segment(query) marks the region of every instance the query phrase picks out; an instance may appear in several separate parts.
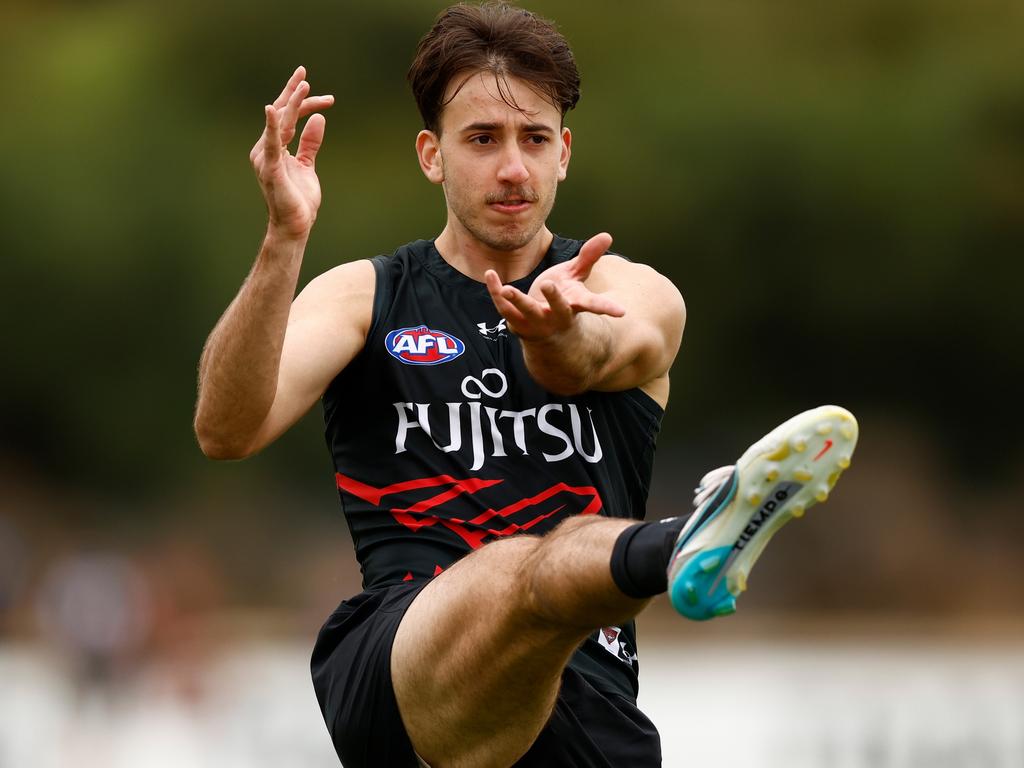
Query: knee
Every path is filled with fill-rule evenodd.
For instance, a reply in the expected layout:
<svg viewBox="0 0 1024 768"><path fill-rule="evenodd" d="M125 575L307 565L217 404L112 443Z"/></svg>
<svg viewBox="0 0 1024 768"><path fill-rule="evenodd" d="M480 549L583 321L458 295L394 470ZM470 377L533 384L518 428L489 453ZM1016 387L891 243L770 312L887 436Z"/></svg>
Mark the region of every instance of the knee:
<svg viewBox="0 0 1024 768"><path fill-rule="evenodd" d="M521 535L493 542L484 547L474 555L486 572L489 589L496 606L502 606L507 614L504 618L512 624L518 626L539 624L550 620L550 601L545 594L543 570L547 558L543 551L548 540L564 527L564 522L545 536Z"/></svg>
<svg viewBox="0 0 1024 768"><path fill-rule="evenodd" d="M499 608L503 620L514 626L533 625L546 613L543 609L545 602L539 590L536 571L543 558L537 556L544 538L534 535L522 535L494 542L479 550L476 556L486 571L488 586L495 608Z"/></svg>
<svg viewBox="0 0 1024 768"><path fill-rule="evenodd" d="M493 542L484 547L475 554L486 573L488 581L502 598L516 597L528 587L528 569L526 565L531 560L542 542L541 537L533 535L522 535ZM522 601L513 599L511 605Z"/></svg>
<svg viewBox="0 0 1024 768"><path fill-rule="evenodd" d="M561 522L550 532L546 538L552 538L564 536L589 526L606 524L609 519L596 515L577 515L567 518Z"/></svg>
<svg viewBox="0 0 1024 768"><path fill-rule="evenodd" d="M559 539L572 536L581 529L596 522L598 518L577 516L564 520L554 529L543 537L534 537L534 544L517 563L516 581L520 586L525 618L535 624L545 626L564 621L564 604L568 594L561 593L571 591L571 579L566 578L567 572L573 568L573 563L562 561L564 557L572 558L571 548L560 545Z"/></svg>
<svg viewBox="0 0 1024 768"><path fill-rule="evenodd" d="M520 535L492 542L484 547L477 553L477 557L486 557L492 561L488 565L492 571L512 577L522 562L531 556L543 540L540 536L532 535Z"/></svg>
<svg viewBox="0 0 1024 768"><path fill-rule="evenodd" d="M547 629L565 622L567 602L572 602L579 587L574 577L577 563L571 562L578 554L567 544L575 539L580 529L601 523L605 519L595 516L575 516L562 521L556 528L543 536L523 535L495 542L481 549L476 556L487 558L488 579L500 604L508 607L507 619L518 626L530 626Z"/></svg>
<svg viewBox="0 0 1024 768"><path fill-rule="evenodd" d="M597 588L594 563L601 559L594 554L607 545L605 529L612 527L613 533L619 529L606 518L595 516L576 516L565 520L549 533L536 541L536 545L520 561L518 579L522 586L524 606L529 618L539 625L555 625L571 627L579 605L592 599Z"/></svg>

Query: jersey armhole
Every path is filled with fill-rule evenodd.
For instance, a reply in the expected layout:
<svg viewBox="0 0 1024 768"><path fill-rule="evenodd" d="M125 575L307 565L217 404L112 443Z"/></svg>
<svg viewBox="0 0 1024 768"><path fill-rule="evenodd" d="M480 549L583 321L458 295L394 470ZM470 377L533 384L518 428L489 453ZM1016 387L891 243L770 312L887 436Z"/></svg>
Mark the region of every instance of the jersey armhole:
<svg viewBox="0 0 1024 768"><path fill-rule="evenodd" d="M367 342L374 336L387 309L392 302L393 294L393 286L387 275L387 265L392 256L380 255L372 258L371 262L374 268L376 280L372 308L371 322L366 336Z"/></svg>
<svg viewBox="0 0 1024 768"><path fill-rule="evenodd" d="M623 393L629 400L645 412L660 422L664 415L665 409L652 397L640 387L635 387L628 390L624 390Z"/></svg>

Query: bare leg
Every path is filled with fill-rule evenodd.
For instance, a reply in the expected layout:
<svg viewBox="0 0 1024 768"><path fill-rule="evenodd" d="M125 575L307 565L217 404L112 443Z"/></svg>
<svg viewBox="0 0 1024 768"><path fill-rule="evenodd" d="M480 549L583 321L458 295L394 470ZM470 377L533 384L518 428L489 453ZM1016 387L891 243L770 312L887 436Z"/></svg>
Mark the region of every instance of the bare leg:
<svg viewBox="0 0 1024 768"><path fill-rule="evenodd" d="M391 663L395 691L401 715L416 751L434 768L507 768L528 750L550 716L558 691L561 673L576 647L594 628L624 622L637 614L649 601L625 597L613 582L609 562L617 535L637 521L591 517L570 518L545 537L523 536L491 543L455 564L425 587L410 606L396 634Z"/></svg>

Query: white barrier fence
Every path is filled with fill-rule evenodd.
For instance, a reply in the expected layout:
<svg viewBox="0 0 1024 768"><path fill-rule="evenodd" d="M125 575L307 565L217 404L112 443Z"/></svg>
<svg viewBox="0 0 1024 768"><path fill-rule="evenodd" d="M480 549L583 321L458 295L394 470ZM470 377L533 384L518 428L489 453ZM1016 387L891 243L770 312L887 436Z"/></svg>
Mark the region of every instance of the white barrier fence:
<svg viewBox="0 0 1024 768"><path fill-rule="evenodd" d="M1024 646L933 645L912 642L839 645L772 641L762 645L644 644L641 651L641 705L662 731L665 768L700 766L727 768L1024 768ZM308 681L308 649L301 645L254 646L201 669L196 690L182 685L175 671L153 667L104 691L72 684L58 660L30 649L0 646L0 768L313 768L337 766Z"/></svg>
<svg viewBox="0 0 1024 768"><path fill-rule="evenodd" d="M664 765L772 768L1024 768L1024 648L930 647L921 642L892 645L824 646L811 644L690 648L684 653L658 646L646 654L641 672L641 705L663 733Z"/></svg>

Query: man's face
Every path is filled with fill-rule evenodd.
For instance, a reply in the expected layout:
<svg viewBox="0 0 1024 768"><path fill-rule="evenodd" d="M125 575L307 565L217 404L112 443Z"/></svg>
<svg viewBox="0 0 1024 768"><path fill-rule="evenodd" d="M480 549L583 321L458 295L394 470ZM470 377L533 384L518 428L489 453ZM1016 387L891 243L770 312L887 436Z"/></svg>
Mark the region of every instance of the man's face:
<svg viewBox="0 0 1024 768"><path fill-rule="evenodd" d="M500 96L494 74L482 72L452 80L448 95L465 80L465 84L444 108L440 118L440 138L435 138L438 150L433 166L440 172L427 177L442 183L449 212L449 226L460 228L490 248L502 251L519 249L530 243L542 229L555 201L557 183L565 178L572 135L562 127L560 109L520 80L509 78L502 82L521 111L509 106Z"/></svg>

